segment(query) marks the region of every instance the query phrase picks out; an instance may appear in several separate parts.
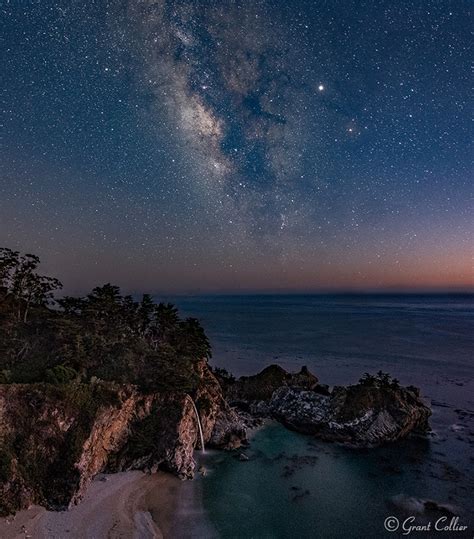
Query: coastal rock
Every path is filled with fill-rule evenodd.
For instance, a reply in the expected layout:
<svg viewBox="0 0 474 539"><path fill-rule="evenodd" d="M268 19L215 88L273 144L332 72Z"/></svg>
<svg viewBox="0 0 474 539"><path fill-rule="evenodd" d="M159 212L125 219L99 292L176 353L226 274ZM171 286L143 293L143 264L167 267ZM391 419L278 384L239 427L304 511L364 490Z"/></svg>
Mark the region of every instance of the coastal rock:
<svg viewBox="0 0 474 539"><path fill-rule="evenodd" d="M181 476L190 477L194 471L193 449L197 436L190 398L180 394L140 394L135 387L104 384L59 387L46 384L12 384L0 386L0 417L2 438L0 445L1 472L0 487L1 512L5 514L35 503L54 509L65 508L79 501L92 478L101 471L107 470L166 468ZM146 430L151 423L154 428L153 433Z"/></svg>
<svg viewBox="0 0 474 539"><path fill-rule="evenodd" d="M197 363L197 371L201 381L196 392L194 397L201 421L204 439L207 444L212 447L224 449L232 449L240 447L241 443L246 443L246 432L245 421L238 415L237 411L228 404L224 396L220 383L210 369L205 361L201 361Z"/></svg>
<svg viewBox="0 0 474 539"><path fill-rule="evenodd" d="M200 447L199 422L201 426L205 445L218 448L234 449L246 444L246 428L262 422L248 414L274 417L288 427L326 440L342 442L359 447L370 447L402 438L412 432L426 432L431 411L424 405L416 388L403 388L382 378L369 378L355 386L333 388L332 392L305 368L294 375L273 364L254 377L246 377L226 385L225 393L206 361L194 362L196 383L190 393L174 390L145 393L136 386L96 381L85 384L0 384L0 513L8 514L34 503L53 509L64 508L79 501L92 478L99 473L139 469L151 471L165 469L182 478L192 478L195 472L194 449ZM229 405L228 398L248 410L243 412Z"/></svg>
<svg viewBox="0 0 474 539"><path fill-rule="evenodd" d="M108 394L102 393L98 387L83 389L80 385L67 393L60 388L43 384L10 384L0 386L0 423L1 427L0 454L1 467L0 486L1 513L6 513L26 507L31 503L41 503L51 508L67 506L75 494L80 492L82 485L87 481L86 477L102 459L102 454L111 438L106 438L99 444L93 455L87 450L89 437L94 437L103 431L102 427L108 421L104 414L105 408L95 407L96 398L107 402ZM127 406L130 395L124 392L117 396ZM122 420L116 417L121 408L114 405L112 414L120 425ZM96 414L99 420L95 430L89 419ZM116 439L120 438L121 434L119 426L116 430ZM89 452L89 458L84 457Z"/></svg>
<svg viewBox="0 0 474 539"><path fill-rule="evenodd" d="M135 386L103 382L57 386L50 384L0 384L0 513L5 515L35 503L51 509L62 509L79 501L92 478L99 473L137 469L152 471L165 469L182 478L192 478L195 470L194 449L199 443L199 430L193 401L195 399L206 443L215 447L234 448L246 440L245 425L224 399L219 384L204 361L195 363L200 380L193 395L177 391L143 393Z"/></svg>
<svg viewBox="0 0 474 539"><path fill-rule="evenodd" d="M297 373L290 373L278 365L271 365L255 376L242 377L225 385L225 390L228 401L256 417L273 417L289 428L330 441L335 441L359 447L371 447L403 438L413 432L426 433L429 429L428 419L432 412L423 402L418 388L411 386L404 388L395 380L381 372L374 376L367 375L362 378L359 384L346 387L335 387L331 392L327 385L320 384L317 377L311 374L305 366Z"/></svg>
<svg viewBox="0 0 474 539"><path fill-rule="evenodd" d="M237 413L226 404L217 414L211 436L208 441L210 446L212 447L224 449L236 449L247 443L246 433L246 429L241 419Z"/></svg>
<svg viewBox="0 0 474 539"><path fill-rule="evenodd" d="M319 394L313 391L308 391L296 388L281 387L275 391L268 405L274 416L276 418L287 426L295 430L309 434L316 434L327 421L329 416L330 398Z"/></svg>
<svg viewBox="0 0 474 539"><path fill-rule="evenodd" d="M341 442L358 447L371 447L400 439L413 432L425 433L429 428L428 421L431 411L412 388L393 387L372 387L362 384L346 387L335 387L330 395L324 395L299 388L282 387L275 391L269 404L275 418L288 427L301 432L314 435L324 440Z"/></svg>
<svg viewBox="0 0 474 539"><path fill-rule="evenodd" d="M389 500L389 503L398 509L409 515L416 514L421 514L428 513L426 514L438 513L449 517L453 517L459 515L463 512L461 508L448 503L443 503L430 499L424 499L400 494L393 497Z"/></svg>
<svg viewBox="0 0 474 539"><path fill-rule="evenodd" d="M127 438L118 450L110 455L106 467L107 471L124 471L138 469L153 472L159 469L165 469L184 479L193 477L195 468L195 462L193 457L194 449L198 439L198 428L193 405L191 398L187 394L170 392L165 394L155 394L138 403L135 415L128 425L128 434Z"/></svg>
<svg viewBox="0 0 474 539"><path fill-rule="evenodd" d="M270 365L257 374L252 376L245 376L230 384L226 388L226 396L227 400L249 410L253 406L252 413L257 414L266 415L269 410L259 403L269 401L272 397L274 391L283 386L299 388L310 390L315 390L318 385L318 378L311 373L304 365L298 373L290 373L278 365Z"/></svg>

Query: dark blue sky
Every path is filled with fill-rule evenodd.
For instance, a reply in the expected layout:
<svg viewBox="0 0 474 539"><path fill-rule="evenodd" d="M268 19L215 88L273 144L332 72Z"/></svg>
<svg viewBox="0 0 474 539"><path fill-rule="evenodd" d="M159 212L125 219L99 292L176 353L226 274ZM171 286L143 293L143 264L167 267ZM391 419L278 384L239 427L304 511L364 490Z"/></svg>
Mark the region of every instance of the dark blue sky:
<svg viewBox="0 0 474 539"><path fill-rule="evenodd" d="M465 288L472 283L472 200L469 87L469 1L257 1L163 1L119 2L7 2L1 8L4 48L2 72L2 152L0 184L0 244L41 255L46 270L62 278L68 290L82 291L103 281L112 281L131 291L192 291Z"/></svg>

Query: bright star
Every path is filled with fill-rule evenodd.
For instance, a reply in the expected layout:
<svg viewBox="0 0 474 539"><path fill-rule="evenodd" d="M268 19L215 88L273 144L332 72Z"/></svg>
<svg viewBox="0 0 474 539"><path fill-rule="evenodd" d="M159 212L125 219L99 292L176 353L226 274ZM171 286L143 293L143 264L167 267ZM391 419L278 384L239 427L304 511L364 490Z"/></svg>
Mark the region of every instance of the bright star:
<svg viewBox="0 0 474 539"><path fill-rule="evenodd" d="M325 88L324 85L320 84L318 87L318 90L322 92L322 90L323 92Z"/></svg>

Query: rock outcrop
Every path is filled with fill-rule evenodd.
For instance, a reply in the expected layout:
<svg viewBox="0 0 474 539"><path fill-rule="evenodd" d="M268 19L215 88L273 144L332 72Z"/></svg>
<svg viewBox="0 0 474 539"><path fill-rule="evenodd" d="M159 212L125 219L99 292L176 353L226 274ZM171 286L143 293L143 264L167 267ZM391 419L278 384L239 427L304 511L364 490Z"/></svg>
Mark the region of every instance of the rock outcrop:
<svg viewBox="0 0 474 539"><path fill-rule="evenodd" d="M0 384L0 514L7 514L35 503L54 509L63 508L78 502L92 479L97 473L138 469L151 471L165 469L183 478L192 478L195 470L194 448L200 445L196 412L199 416L205 444L211 447L233 449L246 443L246 424L251 424L248 415L273 417L289 428L330 441L340 442L358 447L371 447L400 439L413 432L426 432L431 411L423 402L416 387L402 388L387 375L364 378L358 385L335 388L331 391L304 367L297 373L290 373L273 364L257 375L223 383L225 390L203 359L193 364L196 382L189 394L182 391L143 392L137 386L103 382L62 384ZM246 412L241 415L229 403L236 404Z"/></svg>
<svg viewBox="0 0 474 539"><path fill-rule="evenodd" d="M148 470L165 469L183 478L193 477L195 468L194 449L198 445L198 427L192 399L196 402L206 444L224 448L238 447L246 438L245 429L237 414L225 401L219 384L204 361L195 363L199 381L194 395L176 391L143 394L136 386L108 383L74 384L66 386L56 386L48 384L0 384L0 513L7 514L36 503L52 509L64 508L79 501L92 478L100 472L139 469Z"/></svg>
<svg viewBox="0 0 474 539"><path fill-rule="evenodd" d="M317 377L313 375L304 367L299 373L293 374L273 364L255 376L243 377L227 386L226 393L228 399L243 409L255 415L273 417L289 428L304 433L314 435L324 440L339 442L358 447L371 447L398 440L412 433L425 433L429 428L428 419L432 411L423 403L417 388L411 387L404 388L387 376L381 378L371 377L356 385L345 387L335 387L330 392L328 386L319 385Z"/></svg>
<svg viewBox="0 0 474 539"><path fill-rule="evenodd" d="M197 407L199 411L205 441L211 447L230 449L238 448L246 438L246 432L242 420L224 397L223 391L217 379L204 361L197 364L198 373L201 382L194 396Z"/></svg>
<svg viewBox="0 0 474 539"><path fill-rule="evenodd" d="M366 387L361 385L345 387L337 387L327 396L295 388L282 387L273 394L269 406L274 416L288 427L304 433L312 434L324 440L340 442L357 447L372 447L403 438L412 433L424 433L429 430L428 419L432 413L413 389L401 388L394 389L390 388Z"/></svg>
<svg viewBox="0 0 474 539"><path fill-rule="evenodd" d="M243 376L236 381L226 386L225 391L226 397L229 402L246 406L264 401L269 401L276 390L283 386L293 387L297 387L308 390L315 390L318 386L318 378L309 372L306 367L302 367L301 371L297 373L290 373L278 365L270 365L257 374L252 376Z"/></svg>

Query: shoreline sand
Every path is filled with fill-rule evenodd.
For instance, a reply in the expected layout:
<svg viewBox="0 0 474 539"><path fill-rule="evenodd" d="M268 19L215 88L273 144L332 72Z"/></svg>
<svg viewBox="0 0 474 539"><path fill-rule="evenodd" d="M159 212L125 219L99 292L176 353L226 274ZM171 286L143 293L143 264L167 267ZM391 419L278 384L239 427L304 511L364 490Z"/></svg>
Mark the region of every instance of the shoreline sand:
<svg viewBox="0 0 474 539"><path fill-rule="evenodd" d="M179 492L183 482L170 474L165 473L147 474L137 471L106 475L100 474L88 488L82 501L67 511L49 511L39 506L33 506L28 509L20 511L15 515L0 519L0 538L5 539L16 539L30 537L36 539L79 539L126 538L155 539L173 537L173 531L178 505Z"/></svg>
<svg viewBox="0 0 474 539"><path fill-rule="evenodd" d="M160 471L151 475L140 471L130 471L111 474L100 474L93 479L80 503L65 511L50 511L36 504L7 517L0 518L0 538L5 539L85 539L163 539L205 538L212 539L219 537L204 508L201 475L197 471L194 480L184 481L169 473ZM258 431L266 426L267 422L249 430L249 440ZM197 470L205 460L198 452L195 456Z"/></svg>

